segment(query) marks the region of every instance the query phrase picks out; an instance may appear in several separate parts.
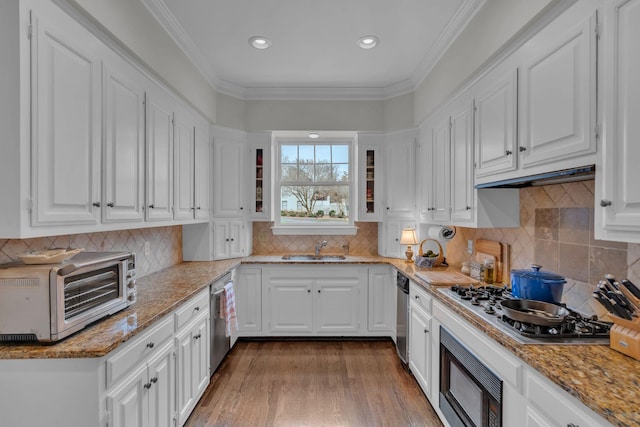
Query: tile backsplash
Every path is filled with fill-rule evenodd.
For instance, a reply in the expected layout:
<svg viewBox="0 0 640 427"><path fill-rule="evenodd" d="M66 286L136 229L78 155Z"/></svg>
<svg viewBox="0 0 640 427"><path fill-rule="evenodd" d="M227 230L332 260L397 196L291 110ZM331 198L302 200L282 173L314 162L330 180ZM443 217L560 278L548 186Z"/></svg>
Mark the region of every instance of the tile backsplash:
<svg viewBox="0 0 640 427"><path fill-rule="evenodd" d="M520 189L520 212L521 224L520 228L474 229L458 227L456 236L447 245L446 252L449 265L458 266L466 259L467 241L481 238L500 241L511 245L511 269L529 268L532 263L542 265L543 269L552 271L562 275L567 279L563 299L569 306L585 313L604 314L603 309L591 296L597 282L607 273L613 273L619 280L626 277L633 281L640 281L640 245L608 241L595 240L593 230L594 180L579 182Z"/></svg>
<svg viewBox="0 0 640 427"><path fill-rule="evenodd" d="M27 252L55 248L83 248L87 251L131 251L136 253L137 259L137 273L139 277L182 262L182 226L177 226L162 227L67 235L27 239L0 239L0 263L5 263L17 260L16 255ZM149 242L149 255L144 254L144 242Z"/></svg>
<svg viewBox="0 0 640 427"><path fill-rule="evenodd" d="M315 235L306 236L274 235L271 229L273 222L253 222L253 255L262 255L296 253L313 253L316 241L327 240L327 246L321 250L327 254L344 254L343 246L348 245L350 255L378 255L378 224L362 222L355 224L358 229L357 234L353 236Z"/></svg>

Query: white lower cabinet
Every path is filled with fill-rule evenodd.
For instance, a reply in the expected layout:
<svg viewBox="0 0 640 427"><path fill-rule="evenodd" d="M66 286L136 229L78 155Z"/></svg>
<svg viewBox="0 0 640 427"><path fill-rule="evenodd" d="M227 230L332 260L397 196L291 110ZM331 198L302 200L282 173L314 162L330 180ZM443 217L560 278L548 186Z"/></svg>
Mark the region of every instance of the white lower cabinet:
<svg viewBox="0 0 640 427"><path fill-rule="evenodd" d="M238 324L238 336L254 336L262 332L262 268L240 266L235 284L236 305L236 309Z"/></svg>
<svg viewBox="0 0 640 427"><path fill-rule="evenodd" d="M368 274L368 332L388 333L395 337L396 307L396 287L394 274L395 270L388 266L381 267L370 267Z"/></svg>
<svg viewBox="0 0 640 427"><path fill-rule="evenodd" d="M118 427L143 426L174 426L175 408L175 348L172 340L163 346L149 361L140 365L127 377L118 383L107 395L107 409L110 419L109 426Z"/></svg>
<svg viewBox="0 0 640 427"><path fill-rule="evenodd" d="M430 336L431 320L431 316L412 302L410 308L409 335L409 367L423 391L427 397L431 396L431 368L430 363L431 357L431 340Z"/></svg>
<svg viewBox="0 0 640 427"><path fill-rule="evenodd" d="M357 335L368 335L365 327L367 320L367 291L368 269L355 266L328 266L302 266L266 267L262 269L262 280L264 287L262 303L263 323L267 335L292 335L303 336L322 335L326 336Z"/></svg>
<svg viewBox="0 0 640 427"><path fill-rule="evenodd" d="M184 424L209 383L209 325L210 321L209 313L205 312L176 334L177 356L177 373L176 377L177 391L178 425Z"/></svg>

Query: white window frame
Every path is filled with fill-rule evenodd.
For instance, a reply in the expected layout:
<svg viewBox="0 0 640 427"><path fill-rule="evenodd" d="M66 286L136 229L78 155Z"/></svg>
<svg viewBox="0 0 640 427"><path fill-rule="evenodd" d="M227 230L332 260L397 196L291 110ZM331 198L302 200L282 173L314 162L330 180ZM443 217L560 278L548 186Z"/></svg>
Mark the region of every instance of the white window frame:
<svg viewBox="0 0 640 427"><path fill-rule="evenodd" d="M274 189L275 206L282 206L281 188L282 184L281 179L281 146L284 144L312 145L329 144L347 144L349 156L349 213L348 222L343 225L333 224L329 225L317 224L319 225L302 224L298 225L290 224L283 224L281 221L280 211L275 212L272 230L274 235L354 235L358 232L355 223L355 218L357 214L357 166L355 158L355 138L351 137L327 137L310 141L300 137L274 137L275 158Z"/></svg>

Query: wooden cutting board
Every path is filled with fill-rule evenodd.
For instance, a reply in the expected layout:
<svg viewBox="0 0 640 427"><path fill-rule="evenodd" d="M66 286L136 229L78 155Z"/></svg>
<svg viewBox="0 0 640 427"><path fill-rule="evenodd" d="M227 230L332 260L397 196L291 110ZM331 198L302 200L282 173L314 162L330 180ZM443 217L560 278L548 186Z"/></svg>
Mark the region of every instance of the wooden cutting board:
<svg viewBox="0 0 640 427"><path fill-rule="evenodd" d="M443 272L421 271L416 273L417 276L432 285L443 285L466 284L476 284L480 282L470 277L459 272Z"/></svg>
<svg viewBox="0 0 640 427"><path fill-rule="evenodd" d="M504 244L505 250L500 242L482 239L477 239L475 245L476 253L483 253L495 257L496 274L495 279L497 282L504 283L509 281L509 275L508 264L505 269L505 258L508 259L508 245Z"/></svg>

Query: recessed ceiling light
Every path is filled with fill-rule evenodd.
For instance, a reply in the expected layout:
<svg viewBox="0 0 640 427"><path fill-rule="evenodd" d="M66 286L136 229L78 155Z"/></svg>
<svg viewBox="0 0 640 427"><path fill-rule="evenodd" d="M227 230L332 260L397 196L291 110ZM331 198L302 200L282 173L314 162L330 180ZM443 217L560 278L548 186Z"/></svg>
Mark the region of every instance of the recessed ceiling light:
<svg viewBox="0 0 640 427"><path fill-rule="evenodd" d="M259 36L254 36L249 39L249 44L253 47L257 49L266 49L270 47L271 45L271 41L265 37Z"/></svg>
<svg viewBox="0 0 640 427"><path fill-rule="evenodd" d="M370 35L366 36L364 36L359 39L357 43L360 48L365 49L371 49L377 46L379 42L379 40L376 36Z"/></svg>
<svg viewBox="0 0 640 427"><path fill-rule="evenodd" d="M320 137L320 134L316 132L310 132L307 134L308 138L315 139L316 139Z"/></svg>

